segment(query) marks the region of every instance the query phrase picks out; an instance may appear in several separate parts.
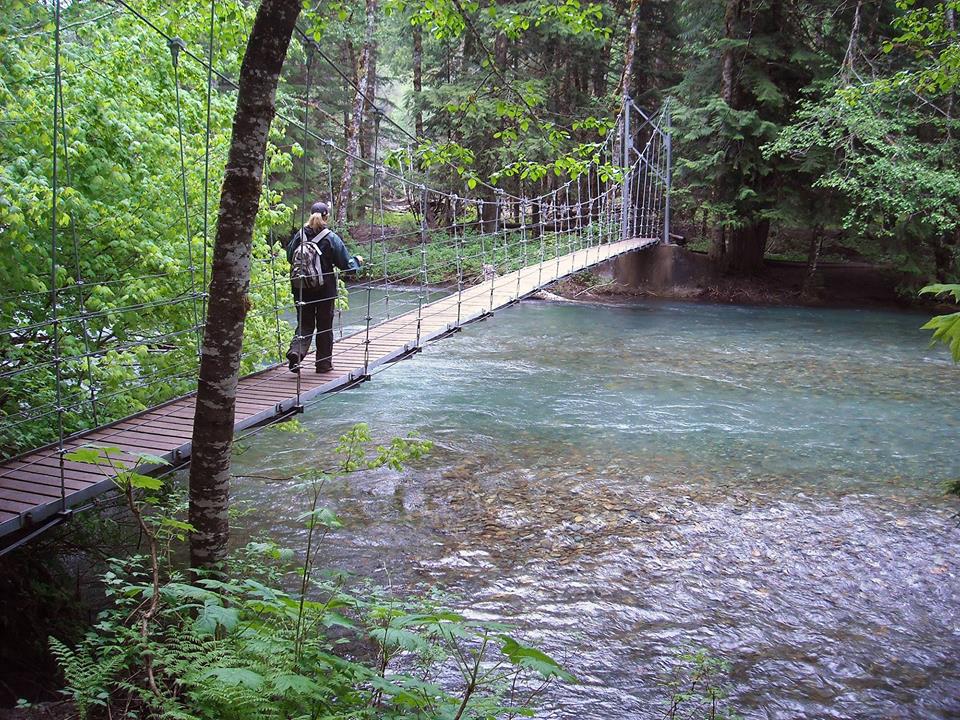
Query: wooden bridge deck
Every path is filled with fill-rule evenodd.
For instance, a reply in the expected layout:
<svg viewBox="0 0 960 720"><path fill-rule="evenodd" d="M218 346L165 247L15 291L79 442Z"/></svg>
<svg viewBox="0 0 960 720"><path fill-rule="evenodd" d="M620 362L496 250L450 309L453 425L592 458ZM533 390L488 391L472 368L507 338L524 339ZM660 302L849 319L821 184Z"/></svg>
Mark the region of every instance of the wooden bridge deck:
<svg viewBox="0 0 960 720"><path fill-rule="evenodd" d="M342 339L334 344L333 371L322 374L303 372L297 397L297 377L281 364L242 378L237 391L236 427L238 431L289 415L297 406L321 394L343 389L365 379L372 369L413 354L421 345L446 335L465 324L486 317L495 310L511 304L554 281L620 255L656 244L657 239L637 238L583 249L488 280L424 306L421 310L406 313L369 328ZM62 485L58 444L0 463L0 546L47 523L66 517L70 511L115 486L99 466L64 460ZM90 444L119 448L123 454L117 458L132 464L143 454L158 456L176 466L189 460L195 397L187 395L120 421L70 437L64 444L66 452ZM142 472L158 472L160 466L139 466ZM308 358L303 365L312 369L312 360Z"/></svg>

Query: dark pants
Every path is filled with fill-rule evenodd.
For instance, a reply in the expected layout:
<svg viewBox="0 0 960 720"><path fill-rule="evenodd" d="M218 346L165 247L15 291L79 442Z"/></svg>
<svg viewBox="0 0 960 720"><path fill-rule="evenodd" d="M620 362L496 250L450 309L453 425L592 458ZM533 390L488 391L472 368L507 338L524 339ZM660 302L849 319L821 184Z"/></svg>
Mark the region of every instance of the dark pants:
<svg viewBox="0 0 960 720"><path fill-rule="evenodd" d="M316 362L318 366L332 363L333 329L337 291L335 282L326 282L320 289L292 289L294 299L297 304L297 329L287 354L287 359L299 364L309 352L313 335L317 333L317 345Z"/></svg>

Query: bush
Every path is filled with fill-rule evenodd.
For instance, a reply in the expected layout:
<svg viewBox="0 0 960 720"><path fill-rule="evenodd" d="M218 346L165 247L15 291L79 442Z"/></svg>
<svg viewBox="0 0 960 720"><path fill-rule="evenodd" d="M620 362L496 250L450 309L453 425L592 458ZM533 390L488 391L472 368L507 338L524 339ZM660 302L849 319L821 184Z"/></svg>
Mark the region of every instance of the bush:
<svg viewBox="0 0 960 720"><path fill-rule="evenodd" d="M149 554L113 560L103 580L112 605L74 649L52 638L50 644L67 680L66 694L72 698L81 717L107 716L234 719L259 718L490 718L529 715L528 701L553 679L574 680L552 658L514 639L506 625L471 620L441 607L434 600L400 600L376 588L352 592L340 578L319 577L313 563L317 548L341 521L320 503L324 482L333 477L383 466L395 468L428 452L431 444L412 439L397 439L370 452L371 437L362 423L340 438L337 468L292 480L307 498L305 549L300 556L269 541L251 543L233 554L223 572L194 578L168 562L170 544L182 540L190 526L161 512L151 514L137 492L158 490L158 481L124 470L117 481L148 540ZM89 461L95 454L113 467L109 449L86 449L79 453Z"/></svg>

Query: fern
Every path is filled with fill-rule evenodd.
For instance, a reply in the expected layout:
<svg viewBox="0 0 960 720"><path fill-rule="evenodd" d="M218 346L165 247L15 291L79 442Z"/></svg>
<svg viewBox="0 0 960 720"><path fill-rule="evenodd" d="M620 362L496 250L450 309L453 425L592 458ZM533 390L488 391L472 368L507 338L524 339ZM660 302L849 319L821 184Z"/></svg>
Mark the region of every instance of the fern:
<svg viewBox="0 0 960 720"><path fill-rule="evenodd" d="M227 720L278 720L282 717L281 708L264 690L267 683L261 683L255 687L251 687L238 680L234 682L229 674L223 675L212 675L195 686L190 692L191 698L199 709L202 716Z"/></svg>
<svg viewBox="0 0 960 720"><path fill-rule="evenodd" d="M496 640L491 629L442 610L429 601L401 601L370 587L348 593L340 577L325 581L311 575L313 555L307 555L296 595L283 588L293 560L270 543L252 543L236 555L227 573L191 581L154 555L113 562L103 581L113 604L76 650L51 637L50 648L62 668L80 716L85 720L96 707L132 716L178 720L297 720L322 717L328 720L452 716L457 709L491 718L511 715L524 699L512 697L516 676L531 674L547 679L558 674L555 663L534 650ZM340 463L333 476L383 467L395 468L428 452L429 443L405 438L373 449L368 427L359 424L339 439ZM454 692L437 681L454 657L471 659L474 682L481 666L504 668ZM311 527L337 528L337 518L319 506L319 486L311 476L305 486L312 492ZM144 511L132 501L135 514Z"/></svg>
<svg viewBox="0 0 960 720"><path fill-rule="evenodd" d="M66 681L65 693L72 697L81 720L85 720L92 706L105 706L110 696L110 686L117 673L124 666L125 658L121 653L95 659L88 646L82 645L75 651L54 637L49 637L51 651L63 673Z"/></svg>

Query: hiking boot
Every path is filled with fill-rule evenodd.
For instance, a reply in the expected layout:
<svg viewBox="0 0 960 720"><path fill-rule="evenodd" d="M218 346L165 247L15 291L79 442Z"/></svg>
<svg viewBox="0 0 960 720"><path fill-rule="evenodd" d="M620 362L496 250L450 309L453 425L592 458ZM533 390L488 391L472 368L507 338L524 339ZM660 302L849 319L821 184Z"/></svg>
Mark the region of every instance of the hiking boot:
<svg viewBox="0 0 960 720"><path fill-rule="evenodd" d="M300 370L300 360L298 356L294 354L287 354L288 364L288 369L293 373L299 374Z"/></svg>
<svg viewBox="0 0 960 720"><path fill-rule="evenodd" d="M334 367L333 368L332 362L329 361L316 364L316 373L324 373L333 371Z"/></svg>

